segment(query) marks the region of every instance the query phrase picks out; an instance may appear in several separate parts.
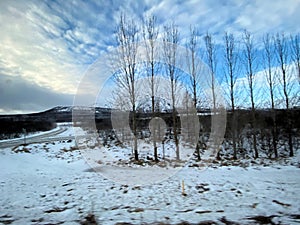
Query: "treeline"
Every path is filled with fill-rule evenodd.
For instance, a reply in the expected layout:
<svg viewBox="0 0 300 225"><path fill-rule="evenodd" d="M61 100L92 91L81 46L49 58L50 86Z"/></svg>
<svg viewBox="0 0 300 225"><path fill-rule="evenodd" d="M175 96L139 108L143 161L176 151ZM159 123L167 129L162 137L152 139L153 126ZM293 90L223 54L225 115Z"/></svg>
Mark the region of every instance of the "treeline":
<svg viewBox="0 0 300 225"><path fill-rule="evenodd" d="M55 121L51 119L41 118L31 118L21 119L15 120L12 115L11 117L4 118L0 118L0 139L17 138L21 137L24 133L28 134L29 133L41 131L45 131L50 130L56 127L56 125Z"/></svg>
<svg viewBox="0 0 300 225"><path fill-rule="evenodd" d="M271 109L269 114L270 148L276 158L278 156L278 146L281 130L279 126L278 108L285 109L285 132L289 148L289 155L294 156L293 140L295 124L292 123L292 116L291 109L299 105L300 98L299 94L300 64L300 34L286 34L282 33L270 34L265 34L261 37L256 37L245 29L240 35L225 32L221 38L208 32L202 34L198 26L190 26L189 35L181 38L179 27L173 22L161 26L153 15L138 21L129 18L125 15L121 15L115 32L116 44L119 48L118 53L112 61L112 68L116 68L114 78L118 89L114 94L112 108L118 108L122 110L130 110L132 114L132 123L131 128L134 135L133 151L135 159L139 159L137 140L138 135L137 118L137 112L144 108L141 98L148 98L153 119L158 116L161 109L160 104L161 99L168 99L169 109L172 113L172 132L176 150L177 159L179 159L179 151L180 132L178 124L176 110L180 107L192 107L196 109L207 108L216 113L220 108L225 108L230 111L229 124L230 132L226 131L226 137L232 142L233 156L236 160L240 136L237 111L242 108L250 109L248 129L252 138L252 146L255 158L259 157L258 129L260 123L257 119L257 109L262 108ZM139 50L141 41L143 44L145 59L143 63L139 63ZM154 137L153 144L153 152L155 160L157 160L157 144ZM145 82L147 87L143 86L142 91L139 90L141 77L147 78ZM184 56L179 46L184 46L186 50ZM165 82L161 81L158 74L162 74ZM177 68L183 68L182 63L187 71L183 71ZM217 82L221 80L222 86ZM181 92L184 86L185 91Z"/></svg>

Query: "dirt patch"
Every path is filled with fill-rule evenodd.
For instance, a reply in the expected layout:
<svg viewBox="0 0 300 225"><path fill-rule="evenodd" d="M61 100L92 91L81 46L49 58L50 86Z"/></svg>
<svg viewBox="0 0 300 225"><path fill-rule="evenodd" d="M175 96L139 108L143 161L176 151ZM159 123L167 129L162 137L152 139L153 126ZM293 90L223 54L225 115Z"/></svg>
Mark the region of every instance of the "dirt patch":
<svg viewBox="0 0 300 225"><path fill-rule="evenodd" d="M7 215L4 215L0 217L0 223L5 224L10 224L14 222L15 221L11 216Z"/></svg>
<svg viewBox="0 0 300 225"><path fill-rule="evenodd" d="M46 213L60 212L61 212L67 209L68 208L62 208L56 207L54 208L49 210L43 211Z"/></svg>
<svg viewBox="0 0 300 225"><path fill-rule="evenodd" d="M270 215L272 216L259 216L249 217L245 218L248 220L252 220L256 222L258 224L270 224L274 225L277 223L275 223L271 220L275 217L279 217L275 215Z"/></svg>
<svg viewBox="0 0 300 225"><path fill-rule="evenodd" d="M291 204L283 203L279 201L275 200L271 201L277 204L281 205L285 207L287 207L291 206Z"/></svg>

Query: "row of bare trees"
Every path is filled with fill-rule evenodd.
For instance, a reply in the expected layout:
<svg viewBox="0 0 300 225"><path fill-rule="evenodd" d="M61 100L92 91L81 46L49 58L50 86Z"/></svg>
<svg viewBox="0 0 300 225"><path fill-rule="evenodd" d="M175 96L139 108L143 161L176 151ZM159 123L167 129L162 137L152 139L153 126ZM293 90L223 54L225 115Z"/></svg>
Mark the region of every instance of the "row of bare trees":
<svg viewBox="0 0 300 225"><path fill-rule="evenodd" d="M204 72L206 78L209 77L211 103L208 107L213 111L217 108L216 77L221 81L226 97L228 108L232 114L231 121L231 133L233 153L233 158L237 159L237 150L238 134L236 109L242 107L250 108L251 112L250 129L252 133L254 157L259 157L256 127L256 111L258 107L262 107L262 99L270 104L266 106L272 110L272 145L274 156L278 158L278 133L276 119L276 108L285 108L288 112L294 106L299 105L299 82L295 84L295 77L300 78L300 43L299 34L287 36L283 33L278 33L274 35L266 34L261 38L256 38L249 32L245 30L240 36L225 32L221 41L208 32L204 35L200 35L199 29L191 26L185 46L188 50L185 57L190 76L187 81L176 66L178 56L177 45L182 44L178 28L173 22L162 27L158 24L156 18L152 16L145 19L140 27L140 22L128 19L122 14L116 31L116 39L119 50L116 64L119 69L115 76L116 85L123 90L118 92L119 96L129 98L132 114L132 131L134 135L134 143L133 150L135 159L139 160L137 141L136 111L139 104L139 90L138 80L141 75L141 69L136 61L138 52L137 48L140 41L144 40L146 44L146 54L147 60L143 66L146 70L150 89L151 112L153 120L157 115L157 96L159 96L157 74L162 72L168 79L169 83L170 107L172 111L173 133L176 150L176 158L180 159L179 140L176 118L176 106L179 83L185 83L189 88L189 94L193 100L194 107L198 109L204 106L206 101L203 93L208 90L201 90L201 84ZM290 156L293 156L292 123L288 118L288 140ZM156 60L159 51L166 64L161 72L161 66ZM156 161L158 161L157 144L155 137L153 143L153 154ZM158 51L155 45L157 39L163 43L163 49ZM205 69L196 59L198 56L208 65ZM260 70L263 75L258 76Z"/></svg>
<svg viewBox="0 0 300 225"><path fill-rule="evenodd" d="M157 112L156 108L157 89L158 85L157 72L158 68L156 54L157 49L155 45L159 32L159 27L155 17L149 17L144 22L141 30L142 36L138 31L136 22L128 20L122 14L116 33L117 43L120 47L120 51L117 58L117 61L112 62L117 64L121 71L115 75L115 80L118 86L125 91L130 100L131 110L133 114L132 123L132 127L134 138L134 154L135 160L138 160L137 139L136 114L139 96L137 84L139 76L138 66L135 61L137 56L137 46L140 40L144 40L146 44L146 61L144 67L146 68L150 89L151 102L152 120L156 117ZM162 56L166 62L165 71L164 71L169 81L170 95L172 114L173 133L176 149L176 158L180 159L179 148L179 139L176 126L176 106L177 98L176 94L178 86L179 74L176 67L177 55L177 46L179 39L179 33L177 27L174 23L172 23L163 27L162 40L163 45ZM153 141L154 157L155 161L158 161L156 137ZM120 91L118 95L122 94L124 99L124 91ZM154 134L152 135L155 137L155 133L157 129L153 129Z"/></svg>

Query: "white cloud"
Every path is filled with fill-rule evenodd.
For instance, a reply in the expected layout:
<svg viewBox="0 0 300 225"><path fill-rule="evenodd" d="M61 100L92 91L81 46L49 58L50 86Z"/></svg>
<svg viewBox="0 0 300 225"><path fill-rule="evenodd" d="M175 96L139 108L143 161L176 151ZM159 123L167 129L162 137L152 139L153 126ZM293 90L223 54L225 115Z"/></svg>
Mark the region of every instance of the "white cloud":
<svg viewBox="0 0 300 225"><path fill-rule="evenodd" d="M299 22L300 0L281 0L247 1L231 0L227 1L215 0L205 0L175 1L171 0L157 1L146 0L142 1L79 1L30 1L0 1L0 73L11 76L18 76L38 86L48 88L57 93L63 93L74 94L79 80L86 68L100 56L108 48L114 45L114 38L113 33L121 12L136 20L140 20L144 15L152 13L157 16L161 28L165 22L173 20L178 24L182 40L186 37L190 24L198 26L202 35L207 31L214 33L217 42L221 42L221 36L226 29L236 34L245 28L256 34L281 31L292 32L299 32Z"/></svg>
<svg viewBox="0 0 300 225"><path fill-rule="evenodd" d="M254 95L255 106L259 107L266 108L271 106L270 91L268 82L267 77L268 69L262 70L255 73L253 81ZM249 86L248 79L245 77L241 77L236 80L235 88L236 96L235 100L236 102L236 106L246 108L250 108L251 106ZM280 67L272 67L271 71L273 75L273 80L275 107L281 108L285 108L284 101L283 88L282 90L283 83L281 69ZM288 94L291 100L291 107L295 102L292 101L296 96L300 97L300 88L298 76L295 70L295 66L292 64L287 66L288 69L286 77ZM227 101L229 104L229 88L227 84L223 82L222 86L226 94Z"/></svg>
<svg viewBox="0 0 300 225"><path fill-rule="evenodd" d="M78 72L74 73L77 66L68 61L70 54L66 51L64 42L60 39L51 39L40 29L44 29L53 34L57 34L58 32L57 24L47 24L50 22L34 16L37 10L37 6L29 4L24 9L23 5L18 4L11 6L8 3L2 10L3 21L0 25L0 28L3 33L0 37L1 67L8 71L7 75L17 76L18 75L27 80L38 85L52 89L57 92L68 93L74 93L74 89L76 88L76 81L79 77L80 67ZM46 23L42 27L42 23Z"/></svg>
<svg viewBox="0 0 300 225"><path fill-rule="evenodd" d="M296 0L289 0L285 1L275 0L267 0L261 1L258 0L254 1L249 1L248 4L243 5L240 12L233 25L240 29L247 29L251 32L258 34L261 34L267 32L279 32L283 31L288 32L299 32L298 26L297 24L300 18L299 14L300 6L300 1Z"/></svg>

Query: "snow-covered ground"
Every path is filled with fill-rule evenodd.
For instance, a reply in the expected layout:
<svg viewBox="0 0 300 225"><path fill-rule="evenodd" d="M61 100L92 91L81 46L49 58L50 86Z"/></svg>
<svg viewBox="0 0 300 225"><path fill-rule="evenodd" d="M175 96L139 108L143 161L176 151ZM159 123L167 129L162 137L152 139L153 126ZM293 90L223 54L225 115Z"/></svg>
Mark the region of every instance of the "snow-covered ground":
<svg viewBox="0 0 300 225"><path fill-rule="evenodd" d="M49 142L12 148L0 149L0 224L79 224L85 221L87 216L94 214L98 224L115 224L123 222L134 224L150 224L156 222L162 222L166 224L175 224L185 221L195 225L206 220L207 224L257 224L259 220L275 224L300 224L300 170L295 163L298 159L289 160L296 165L282 165L275 162L270 162L260 165L253 162L246 168L244 162L236 166L221 166L215 163L196 163L200 168L191 163L169 178L161 182L151 185L119 184L103 177L100 173L94 172L85 161L73 140ZM125 172L123 182L127 179Z"/></svg>

